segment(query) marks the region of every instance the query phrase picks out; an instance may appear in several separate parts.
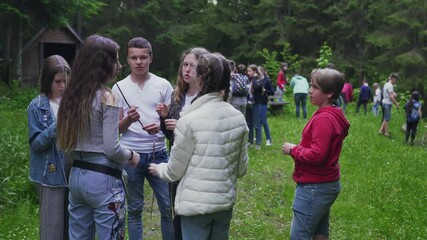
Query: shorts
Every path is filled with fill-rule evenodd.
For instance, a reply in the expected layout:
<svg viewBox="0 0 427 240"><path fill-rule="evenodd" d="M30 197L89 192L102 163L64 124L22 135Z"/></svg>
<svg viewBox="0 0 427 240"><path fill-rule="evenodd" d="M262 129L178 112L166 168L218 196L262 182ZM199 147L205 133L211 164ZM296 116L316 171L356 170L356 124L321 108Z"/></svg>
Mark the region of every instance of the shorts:
<svg viewBox="0 0 427 240"><path fill-rule="evenodd" d="M383 112L384 118L383 120L389 122L391 118L391 114L392 104L383 104L385 103L382 104L383 108Z"/></svg>

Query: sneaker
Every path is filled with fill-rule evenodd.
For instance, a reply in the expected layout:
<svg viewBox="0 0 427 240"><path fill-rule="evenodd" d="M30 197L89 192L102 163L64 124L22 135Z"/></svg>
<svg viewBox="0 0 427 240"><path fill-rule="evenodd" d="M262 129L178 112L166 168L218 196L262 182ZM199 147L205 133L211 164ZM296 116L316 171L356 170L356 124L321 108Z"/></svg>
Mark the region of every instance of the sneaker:
<svg viewBox="0 0 427 240"><path fill-rule="evenodd" d="M272 141L269 139L267 139L266 142L266 146L271 146L272 145Z"/></svg>
<svg viewBox="0 0 427 240"><path fill-rule="evenodd" d="M260 145L255 145L255 149L257 150L261 150L261 149Z"/></svg>

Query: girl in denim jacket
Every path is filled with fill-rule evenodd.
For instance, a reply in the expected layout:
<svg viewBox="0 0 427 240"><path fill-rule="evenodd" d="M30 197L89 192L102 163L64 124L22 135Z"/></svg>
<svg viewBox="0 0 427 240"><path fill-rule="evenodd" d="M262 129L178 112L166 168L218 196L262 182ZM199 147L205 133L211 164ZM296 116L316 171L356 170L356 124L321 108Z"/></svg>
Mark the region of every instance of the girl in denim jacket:
<svg viewBox="0 0 427 240"><path fill-rule="evenodd" d="M58 55L53 55L45 59L40 78L40 95L32 100L27 109L30 151L30 180L35 183L40 205L40 239L62 239L68 235L66 224L68 220L65 208L67 200L67 165L64 160L63 153L57 149L56 142L56 119L60 101L71 72L69 65L64 58Z"/></svg>

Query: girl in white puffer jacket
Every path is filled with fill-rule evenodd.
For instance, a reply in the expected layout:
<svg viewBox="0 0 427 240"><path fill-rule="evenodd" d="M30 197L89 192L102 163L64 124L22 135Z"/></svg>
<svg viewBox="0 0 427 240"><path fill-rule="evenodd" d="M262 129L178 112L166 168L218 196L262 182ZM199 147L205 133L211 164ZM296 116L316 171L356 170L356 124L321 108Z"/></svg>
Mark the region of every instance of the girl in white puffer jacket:
<svg viewBox="0 0 427 240"><path fill-rule="evenodd" d="M197 64L197 76L201 79L203 86L199 96L181 116L177 123L174 131L175 141L171 150L169 162L162 164L151 164L149 169L152 174L157 175L162 179L169 182L180 180L175 201L175 209L177 214L181 215L181 219L183 239L228 239L232 211L236 200L237 186L237 178L243 176L246 172L248 163L247 144L249 131L243 114L226 101L229 95L230 69L228 61L221 54L209 54L201 55Z"/></svg>

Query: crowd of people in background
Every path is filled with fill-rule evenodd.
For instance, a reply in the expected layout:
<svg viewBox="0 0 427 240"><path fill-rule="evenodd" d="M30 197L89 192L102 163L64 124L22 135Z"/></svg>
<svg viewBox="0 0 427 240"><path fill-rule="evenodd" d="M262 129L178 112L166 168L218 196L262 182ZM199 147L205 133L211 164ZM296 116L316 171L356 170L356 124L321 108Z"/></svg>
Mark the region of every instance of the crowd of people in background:
<svg viewBox="0 0 427 240"><path fill-rule="evenodd" d="M265 134L265 145L269 146L273 145L270 129L268 122L268 103L270 100L270 96L275 95L273 84L265 68L259 65L251 64L246 67L244 64L239 64L236 69L234 61L231 61L231 67L232 71L231 76L229 102L238 110L242 112L245 116L246 121L249 128L249 146L253 146L257 150L261 150L261 144L263 139L262 135L263 129ZM278 74L283 78L286 76L281 68L282 75ZM285 85L283 84L283 90Z"/></svg>
<svg viewBox="0 0 427 240"><path fill-rule="evenodd" d="M392 115L392 110L393 104L398 109L400 107L394 87L399 77L397 73L391 73L382 87L377 81L373 83L371 88L367 79L362 79L362 84L359 89L355 113L358 114L362 105L365 116L368 112L368 105L372 98L372 106L371 111L375 117L381 115L381 125L378 134L387 137L391 137L391 134L389 130L389 125ZM410 97L404 105L405 115L405 122L402 128L405 132L405 138L404 142L413 145L416 135L418 126L422 119L422 113L421 109L422 105L420 101L422 95L417 91L415 90L410 93ZM342 90L341 97L338 101L344 112L346 112L346 106L353 100L353 86L348 82L346 82Z"/></svg>
<svg viewBox="0 0 427 240"><path fill-rule="evenodd" d="M133 38L127 43L126 59L132 73L117 83L116 79L122 67L119 61L119 45L109 38L93 34L85 39L71 68L61 56L53 55L45 60L40 77L40 95L33 99L28 108L28 120L30 151L30 178L36 185L40 206L40 239L125 239L126 216L129 240L143 239L144 181L148 181L157 200L161 216L162 239L228 239L231 220L236 199L236 180L245 175L248 167L248 148L262 149L261 145L269 146L273 144L268 118L268 104L274 94L281 103L287 87L293 90L296 118L308 119L307 98L318 109L308 121L299 144L283 142L282 153L291 156L295 163L293 178L297 184L293 206L293 215L291 227L291 239L328 238L330 209L340 191L339 155L350 125L345 116L348 104L353 100L354 89L350 81L331 64L327 68L312 70L309 80L297 72L288 80L288 63L282 63L274 83L263 66L254 64L246 65L229 60L220 53L213 53L202 47L191 48L183 52L178 70L175 88L165 79L149 71L154 55L150 42L142 37ZM372 98L372 113L377 116L382 112L383 118L379 134L390 137L389 127L392 105L399 107L394 88L399 75L392 73L382 88L377 82L370 88L368 80L363 78L357 102L356 113L363 107L364 115L368 114L368 104ZM406 115L405 143L413 144L421 117L420 93L414 91L404 107ZM107 86L113 82L112 90Z"/></svg>

